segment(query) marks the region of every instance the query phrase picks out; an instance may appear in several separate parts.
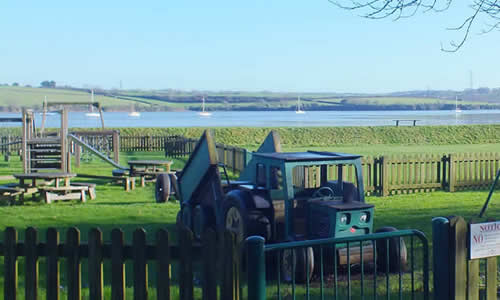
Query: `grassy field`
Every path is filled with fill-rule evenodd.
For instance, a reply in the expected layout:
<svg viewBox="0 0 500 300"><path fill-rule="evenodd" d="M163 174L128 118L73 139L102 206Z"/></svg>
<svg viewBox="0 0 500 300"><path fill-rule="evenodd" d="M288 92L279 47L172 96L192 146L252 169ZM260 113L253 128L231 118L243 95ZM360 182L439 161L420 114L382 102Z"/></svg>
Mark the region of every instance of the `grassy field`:
<svg viewBox="0 0 500 300"><path fill-rule="evenodd" d="M30 107L42 107L45 96L46 96L48 102L91 102L91 94L79 91L58 89L42 88L10 87L0 86L0 106L9 107L19 107L23 106ZM107 108L119 106L128 106L138 103L136 102L117 99L111 97L95 96L94 100L100 102L103 107Z"/></svg>

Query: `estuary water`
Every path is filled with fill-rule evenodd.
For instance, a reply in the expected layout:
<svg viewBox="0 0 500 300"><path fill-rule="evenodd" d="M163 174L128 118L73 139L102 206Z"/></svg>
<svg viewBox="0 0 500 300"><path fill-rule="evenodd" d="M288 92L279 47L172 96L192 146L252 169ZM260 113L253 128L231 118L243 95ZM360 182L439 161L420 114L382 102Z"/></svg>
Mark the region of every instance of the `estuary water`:
<svg viewBox="0 0 500 300"><path fill-rule="evenodd" d="M397 119L404 120L418 120L416 125L457 125L480 124L500 124L500 110L470 110L460 112L438 110L440 111L308 111L303 114L297 114L293 111L215 111L209 116L201 116L196 112L141 112L139 117L130 117L127 112L104 112L104 122L106 127L245 127L304 127L327 126L394 126ZM79 127L88 128L101 126L99 117L87 117L84 112L69 112L69 127ZM60 115L56 113L47 114L46 127L60 127ZM3 113L0 117L20 117L20 114ZM42 115L36 114L36 124L39 128L41 124ZM2 123L0 127L21 125L14 123ZM413 122L401 122L399 126L410 126Z"/></svg>

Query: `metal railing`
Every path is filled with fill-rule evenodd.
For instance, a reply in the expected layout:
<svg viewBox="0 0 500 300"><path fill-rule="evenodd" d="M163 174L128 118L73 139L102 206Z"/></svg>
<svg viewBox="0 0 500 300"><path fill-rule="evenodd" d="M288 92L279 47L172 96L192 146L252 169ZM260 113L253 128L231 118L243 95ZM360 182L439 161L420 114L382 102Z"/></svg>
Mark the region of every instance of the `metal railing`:
<svg viewBox="0 0 500 300"><path fill-rule="evenodd" d="M424 234L417 230L402 230L400 231L385 232L348 237L301 241L265 245L264 239L259 236L249 237L246 241L248 276L248 299L262 300L267 299L419 299L429 299L429 256L428 241ZM291 278L284 275L284 257L290 258L290 253L292 258L291 269ZM401 258L404 251L406 260L394 260L394 256ZM311 274L310 264L314 265L315 271ZM266 274L266 270L273 270L272 274ZM408 242L410 250L405 249ZM310 259L311 254L315 259ZM367 255L371 249L371 255ZM318 260L320 265L316 266Z"/></svg>

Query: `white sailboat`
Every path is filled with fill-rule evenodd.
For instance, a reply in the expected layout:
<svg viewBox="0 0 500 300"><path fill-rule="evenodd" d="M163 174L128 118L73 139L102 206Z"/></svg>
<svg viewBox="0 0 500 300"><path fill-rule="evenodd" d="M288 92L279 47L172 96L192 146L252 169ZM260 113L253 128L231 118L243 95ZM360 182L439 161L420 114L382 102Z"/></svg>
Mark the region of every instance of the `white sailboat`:
<svg viewBox="0 0 500 300"><path fill-rule="evenodd" d="M305 114L305 110L304 112L301 108L300 101L300 95L297 100L297 107L295 113L298 114Z"/></svg>
<svg viewBox="0 0 500 300"><path fill-rule="evenodd" d="M91 99L90 112L86 112L88 113L84 114L88 117L100 117L100 114L98 112L94 112L94 105L93 107L94 99L94 92L95 91L91 90Z"/></svg>
<svg viewBox="0 0 500 300"><path fill-rule="evenodd" d="M128 115L130 117L140 117L141 114L134 109L133 104L131 107L131 110Z"/></svg>
<svg viewBox="0 0 500 300"><path fill-rule="evenodd" d="M199 113L200 116L211 116L212 114L211 112L205 111L205 99L203 96L202 101L202 111L200 112Z"/></svg>
<svg viewBox="0 0 500 300"><path fill-rule="evenodd" d="M461 113L462 111L458 106L458 96L456 96L455 103L455 113Z"/></svg>

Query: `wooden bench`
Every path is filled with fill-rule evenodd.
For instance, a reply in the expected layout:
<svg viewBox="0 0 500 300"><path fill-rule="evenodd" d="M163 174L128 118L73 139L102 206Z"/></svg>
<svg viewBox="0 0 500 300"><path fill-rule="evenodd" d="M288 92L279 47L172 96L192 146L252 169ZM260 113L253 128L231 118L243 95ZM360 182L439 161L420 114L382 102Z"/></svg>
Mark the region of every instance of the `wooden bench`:
<svg viewBox="0 0 500 300"><path fill-rule="evenodd" d="M130 176L103 176L99 175L83 174L77 174L77 177L82 178L87 178L100 179L111 180L115 182L122 183L124 187L125 191L129 191L135 189L135 178Z"/></svg>
<svg viewBox="0 0 500 300"><path fill-rule="evenodd" d="M85 203L86 199L86 192L89 188L86 186L63 186L59 187L41 187L39 190L41 194L44 198L46 203L49 204L54 201L61 200L69 200L78 199Z"/></svg>
<svg viewBox="0 0 500 300"><path fill-rule="evenodd" d="M18 187L17 184L14 183L10 184L0 185L0 197L7 200L8 204L9 205L13 205L15 202L16 196L23 195L24 191L24 190Z"/></svg>
<svg viewBox="0 0 500 300"><path fill-rule="evenodd" d="M397 120L392 120L395 121L395 125L398 126L399 126L400 121L401 122L407 122L411 123L412 122L414 127L415 125L416 127L416 122L421 120L411 119L395 119Z"/></svg>
<svg viewBox="0 0 500 300"><path fill-rule="evenodd" d="M96 198L96 192L95 190L96 184L92 183L77 182L73 182L72 181L71 186L85 187L87 188L87 192L89 196L90 199L93 200Z"/></svg>

